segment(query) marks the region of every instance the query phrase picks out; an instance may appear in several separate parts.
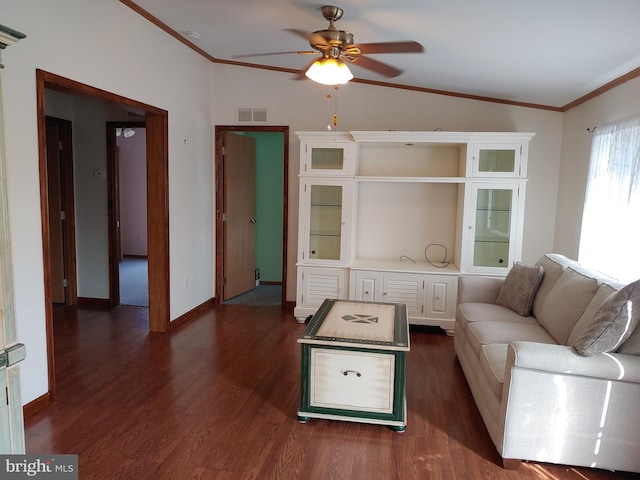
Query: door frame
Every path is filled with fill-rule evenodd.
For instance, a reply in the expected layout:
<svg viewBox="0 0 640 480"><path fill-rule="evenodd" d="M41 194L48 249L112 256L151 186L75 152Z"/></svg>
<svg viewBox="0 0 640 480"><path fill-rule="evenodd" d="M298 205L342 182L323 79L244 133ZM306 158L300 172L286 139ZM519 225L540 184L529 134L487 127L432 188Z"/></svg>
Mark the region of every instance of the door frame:
<svg viewBox="0 0 640 480"><path fill-rule="evenodd" d="M37 68L36 73L36 90L41 216L46 338L48 366L49 402L55 397L55 378L52 298L50 284L50 252L48 244L49 233L48 202L46 178L46 160L45 89L52 89L76 96L85 96L104 100L124 107L130 111L144 116L147 135L147 225L148 237L150 306L149 307L149 332L165 332L169 330L170 322L169 245L168 149L168 112L164 110L81 83Z"/></svg>
<svg viewBox="0 0 640 480"><path fill-rule="evenodd" d="M113 308L120 304L120 290L119 267L121 255L120 220L119 179L119 167L117 153L117 149L116 128L146 128L145 121L116 121L114 122L107 122L106 127L107 149L107 178L108 200L108 224L109 246L109 299L110 307Z"/></svg>
<svg viewBox="0 0 640 480"><path fill-rule="evenodd" d="M75 192L73 168L73 155L72 126L71 121L50 116L45 116L45 126L51 124L59 128L60 135L59 139L65 147L61 151L61 168L60 173L61 183L61 208L65 212L65 216L62 228L63 242L63 252L65 276L67 283L65 290L65 305L74 305L78 304L77 287L76 252L75 219Z"/></svg>
<svg viewBox="0 0 640 480"><path fill-rule="evenodd" d="M223 140L225 132L256 132L283 133L283 173L284 177L283 188L283 221L282 270L282 284L281 305L286 307L287 273L288 220L288 203L289 126L254 126L232 125L215 125L215 197L216 209L215 213L216 243L215 268L215 296L213 301L217 304L222 303L223 293L223 266L224 252L223 227L224 183L223 152Z"/></svg>

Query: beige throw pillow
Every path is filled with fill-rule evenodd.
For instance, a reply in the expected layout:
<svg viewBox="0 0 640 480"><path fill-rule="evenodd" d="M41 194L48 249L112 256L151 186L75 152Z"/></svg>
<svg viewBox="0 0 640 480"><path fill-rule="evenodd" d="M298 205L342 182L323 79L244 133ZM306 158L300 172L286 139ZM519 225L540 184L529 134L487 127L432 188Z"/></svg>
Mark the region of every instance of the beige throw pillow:
<svg viewBox="0 0 640 480"><path fill-rule="evenodd" d="M522 316L529 316L535 296L544 274L544 270L542 266L527 267L516 261L507 275L496 299L496 303L512 310Z"/></svg>
<svg viewBox="0 0 640 480"><path fill-rule="evenodd" d="M628 339L624 341L616 351L617 353L621 353L635 355L640 355L640 328L636 327L635 329Z"/></svg>
<svg viewBox="0 0 640 480"><path fill-rule="evenodd" d="M578 338L574 347L580 354L588 356L600 353L614 351L629 338L640 321L640 279L626 286L609 297L598 309L592 321Z"/></svg>

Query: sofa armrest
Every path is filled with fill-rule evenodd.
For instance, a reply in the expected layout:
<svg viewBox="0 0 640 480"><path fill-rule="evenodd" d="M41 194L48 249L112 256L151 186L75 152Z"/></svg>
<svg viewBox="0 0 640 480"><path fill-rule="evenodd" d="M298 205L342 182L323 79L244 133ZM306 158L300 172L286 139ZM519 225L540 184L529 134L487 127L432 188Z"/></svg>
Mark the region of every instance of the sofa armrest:
<svg viewBox="0 0 640 480"><path fill-rule="evenodd" d="M511 367L561 374L587 377L635 383L640 383L640 356L615 353L604 353L591 356L583 356L577 353L573 347L562 345L547 344L532 342L513 342L508 347L506 371L510 371Z"/></svg>
<svg viewBox="0 0 640 480"><path fill-rule="evenodd" d="M458 279L457 303L495 303L505 278L470 276L472 275L460 275Z"/></svg>
<svg viewBox="0 0 640 480"><path fill-rule="evenodd" d="M502 458L521 459L570 465L590 466L603 469L640 472L640 459L637 455L637 434L640 430L640 369L640 356L625 354L599 354L588 357L581 356L571 346L526 342L514 342L508 346L503 390L498 423L503 433L496 443Z"/></svg>

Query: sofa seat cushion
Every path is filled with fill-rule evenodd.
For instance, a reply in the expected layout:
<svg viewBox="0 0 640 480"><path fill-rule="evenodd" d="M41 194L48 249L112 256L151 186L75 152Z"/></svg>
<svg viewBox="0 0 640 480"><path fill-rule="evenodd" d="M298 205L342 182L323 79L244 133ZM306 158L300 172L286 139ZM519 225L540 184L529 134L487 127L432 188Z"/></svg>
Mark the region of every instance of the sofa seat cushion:
<svg viewBox="0 0 640 480"><path fill-rule="evenodd" d="M536 323L523 323L492 321L484 321L482 322L469 322L467 329L467 338L470 345L478 357L480 357L483 345L502 343L506 344L516 341L527 341L552 344L556 344L555 339L542 327Z"/></svg>
<svg viewBox="0 0 640 480"><path fill-rule="evenodd" d="M484 373L485 379L490 387L497 401L501 403L505 372L506 360L508 348L508 344L497 343L497 344L482 345L482 352L480 358L480 363Z"/></svg>
<svg viewBox="0 0 640 480"><path fill-rule="evenodd" d="M467 328L468 323L473 322L494 321L518 323L533 324L537 324L536 320L533 316L522 317L512 310L500 305L484 303L463 303L458 305L456 320L464 330Z"/></svg>
<svg viewBox="0 0 640 480"><path fill-rule="evenodd" d="M557 343L566 345L571 332L591 301L599 287L599 283L596 279L577 271L573 267L569 267L562 274L548 294L544 302L535 312L538 322L553 336Z"/></svg>

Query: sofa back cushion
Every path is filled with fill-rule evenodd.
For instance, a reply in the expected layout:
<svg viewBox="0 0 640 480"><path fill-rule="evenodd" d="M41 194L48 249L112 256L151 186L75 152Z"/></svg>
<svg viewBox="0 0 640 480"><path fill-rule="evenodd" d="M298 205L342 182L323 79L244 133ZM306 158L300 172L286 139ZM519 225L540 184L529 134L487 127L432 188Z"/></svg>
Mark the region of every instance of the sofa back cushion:
<svg viewBox="0 0 640 480"><path fill-rule="evenodd" d="M566 344L571 332L591 301L599 287L599 282L594 278L576 271L573 267L569 267L564 270L535 313L537 320L554 338L560 344Z"/></svg>
<svg viewBox="0 0 640 480"><path fill-rule="evenodd" d="M545 303L546 298L566 267L571 261L562 255L554 254L548 254L541 257L536 264L542 267L544 271L544 275L537 291L532 307L532 314L537 318L539 314L541 306Z"/></svg>

